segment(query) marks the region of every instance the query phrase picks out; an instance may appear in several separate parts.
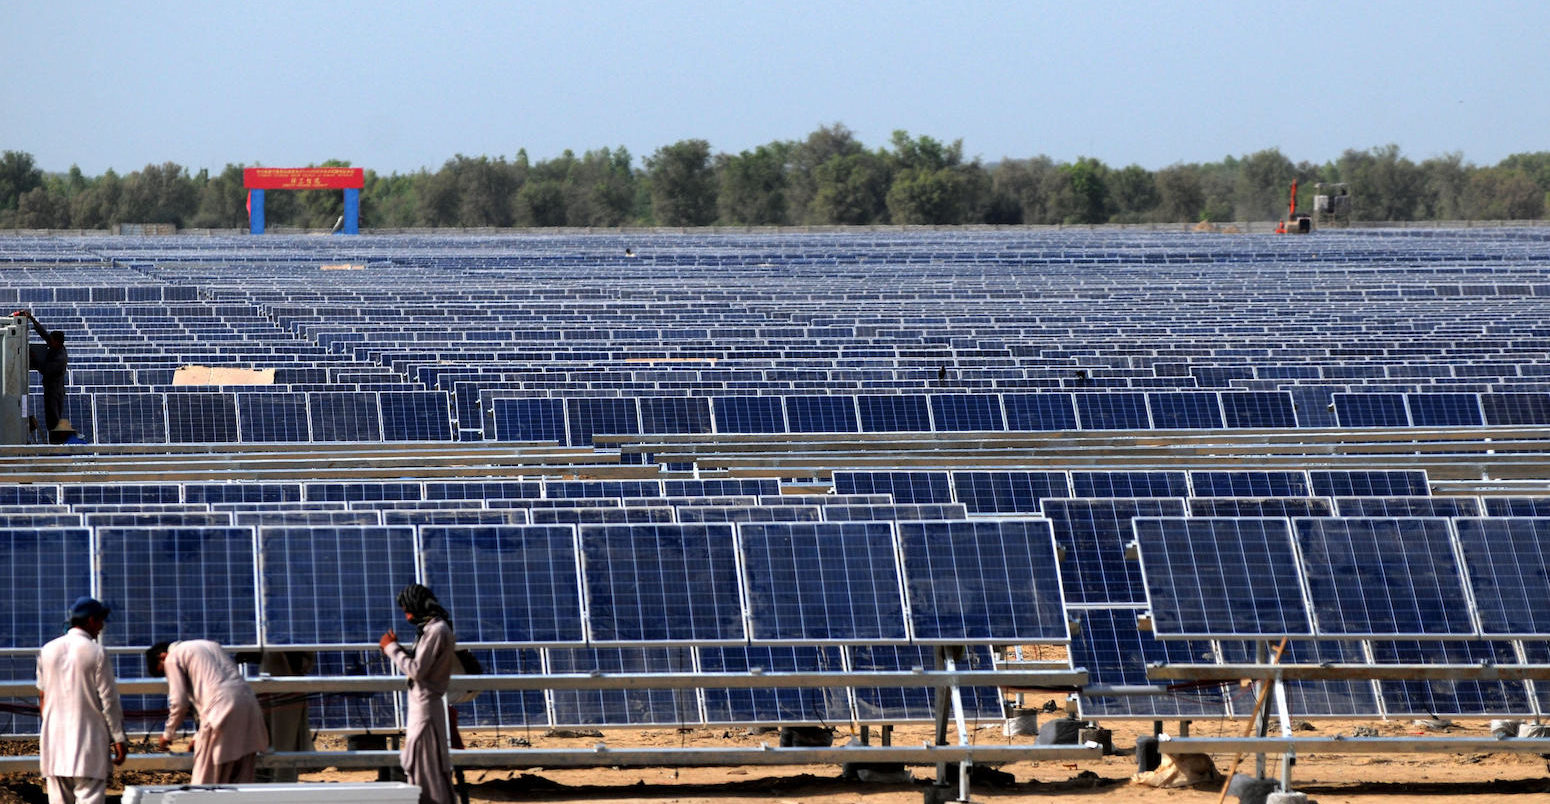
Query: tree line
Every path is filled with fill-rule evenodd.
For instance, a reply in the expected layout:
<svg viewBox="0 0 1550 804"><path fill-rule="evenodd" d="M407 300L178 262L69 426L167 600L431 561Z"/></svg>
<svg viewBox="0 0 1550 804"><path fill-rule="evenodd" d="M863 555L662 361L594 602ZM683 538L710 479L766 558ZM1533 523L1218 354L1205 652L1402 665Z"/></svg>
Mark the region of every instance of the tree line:
<svg viewBox="0 0 1550 804"><path fill-rule="evenodd" d="M1285 217L1290 183L1299 181L1299 208L1310 208L1315 183L1347 183L1358 221L1515 220L1543 218L1550 200L1550 151L1515 154L1490 167L1467 163L1458 152L1414 162L1395 145L1347 150L1330 163L1293 162L1275 148L1209 163L1179 163L1155 171L1132 165L1117 169L1092 156L1061 163L1044 156L987 163L964 157L963 144L895 131L887 148L867 148L842 124L820 127L802 140L777 141L735 154L715 153L707 141L693 138L661 147L637 165L626 148L604 148L533 162L523 149L512 158L456 155L434 171L383 175L367 168L360 211L362 228L461 227L579 227L761 225L1190 223L1201 221L1272 220ZM0 228L104 229L120 223L170 223L182 228L246 228L248 219L241 164L194 173L171 162L121 175L112 170L91 178L75 167L61 174L42 171L29 153L8 150L0 154ZM270 192L265 213L270 226L329 228L343 211L339 191Z"/></svg>

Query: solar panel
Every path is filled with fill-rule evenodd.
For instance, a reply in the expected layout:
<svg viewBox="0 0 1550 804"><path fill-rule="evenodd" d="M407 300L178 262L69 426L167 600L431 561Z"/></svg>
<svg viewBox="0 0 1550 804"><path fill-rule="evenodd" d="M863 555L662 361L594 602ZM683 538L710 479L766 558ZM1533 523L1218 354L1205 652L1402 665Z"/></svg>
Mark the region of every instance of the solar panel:
<svg viewBox="0 0 1550 804"><path fill-rule="evenodd" d="M1475 633L1446 518L1313 518L1293 520L1294 534L1301 553L1316 624L1321 635L1356 639L1365 636L1429 638L1469 636Z"/></svg>
<svg viewBox="0 0 1550 804"><path fill-rule="evenodd" d="M397 693L374 693L345 693L320 696L308 701L310 726L314 729L361 731L401 728L399 697ZM387 676L395 674L384 654L374 648L369 651L319 651L314 653L316 674L324 676ZM142 662L138 673L144 673Z"/></svg>
<svg viewBox="0 0 1550 804"><path fill-rule="evenodd" d="M193 528L101 528L96 530L100 599L115 610L114 644L148 646L162 639L210 638L228 647L256 646L259 641L253 529L245 527Z"/></svg>
<svg viewBox="0 0 1550 804"><path fill-rule="evenodd" d="M93 397L93 415L97 424L94 436L99 443L167 443L167 433L165 395L157 393L95 393Z"/></svg>
<svg viewBox="0 0 1550 804"><path fill-rule="evenodd" d="M1477 516L1481 514L1479 501L1472 497L1346 497L1335 499L1335 511L1339 516L1350 517L1448 517Z"/></svg>
<svg viewBox="0 0 1550 804"><path fill-rule="evenodd" d="M1226 636L1312 636L1313 630L1297 568L1287 519L1139 518L1132 520L1154 631L1159 638L1206 638Z"/></svg>
<svg viewBox="0 0 1550 804"><path fill-rule="evenodd" d="M1405 399L1403 394L1355 393L1337 393L1333 395L1338 425L1344 427L1405 427L1410 425Z"/></svg>
<svg viewBox="0 0 1550 804"><path fill-rule="evenodd" d="M1485 515L1495 517L1539 517L1550 516L1550 497L1483 497Z"/></svg>
<svg viewBox="0 0 1550 804"><path fill-rule="evenodd" d="M1120 498L1165 497L1182 498L1190 496L1187 475L1181 471L1071 471L1072 496L1076 498Z"/></svg>
<svg viewBox="0 0 1550 804"><path fill-rule="evenodd" d="M935 394L930 397L933 425L932 429L939 432L954 431L999 431L1004 429L999 396L991 395L963 394Z"/></svg>
<svg viewBox="0 0 1550 804"><path fill-rule="evenodd" d="M635 398L574 398L565 400L568 425L568 444L572 446L592 445L594 434L635 434L640 432L640 423Z"/></svg>
<svg viewBox="0 0 1550 804"><path fill-rule="evenodd" d="M1043 502L1044 514L1051 522L1057 544L1065 553L1060 570L1067 604L1142 604L1146 599L1139 564L1125 558L1125 547L1134 537L1130 519L1139 516L1184 516L1184 501L1177 499L1048 499Z"/></svg>
<svg viewBox="0 0 1550 804"><path fill-rule="evenodd" d="M1008 431L1049 431L1076 430L1078 426L1077 415L1073 395L1065 393L1044 393L1022 394L1007 393L1002 396Z"/></svg>
<svg viewBox="0 0 1550 804"><path fill-rule="evenodd" d="M263 632L266 645L371 645L389 628L404 630L401 614L394 601L398 590L416 581L414 529L408 527L330 526L326 527L264 527L259 530L263 605Z"/></svg>
<svg viewBox="0 0 1550 804"><path fill-rule="evenodd" d="M646 433L710 433L712 428L709 400L698 397L668 397L656 398L646 397L639 400L642 431Z"/></svg>
<svg viewBox="0 0 1550 804"><path fill-rule="evenodd" d="M398 392L383 392L378 395L384 441L449 441L452 435L449 399L445 391L402 391Z"/></svg>
<svg viewBox="0 0 1550 804"><path fill-rule="evenodd" d="M904 504L921 503L953 503L948 473L944 471L835 471L832 475L835 494L890 494L895 502Z"/></svg>
<svg viewBox="0 0 1550 804"><path fill-rule="evenodd" d="M907 632L892 527L887 523L746 523L737 525L741 546L751 639L758 642L819 643L878 643L907 641Z"/></svg>
<svg viewBox="0 0 1550 804"><path fill-rule="evenodd" d="M1221 429L1224 425L1220 403L1216 394L1209 392L1154 392L1147 394L1148 403L1153 427L1164 429Z"/></svg>
<svg viewBox="0 0 1550 804"><path fill-rule="evenodd" d="M659 726L701 723L698 698L695 690L599 689L595 690L555 690L551 692L555 726ZM559 674L624 673L689 673L695 671L693 652L689 647L660 646L645 648L602 648L548 649L549 672Z"/></svg>
<svg viewBox="0 0 1550 804"><path fill-rule="evenodd" d="M1390 717L1405 716L1427 717L1477 715L1505 716L1533 714L1533 705L1524 682L1464 681L1380 681L1379 688L1385 710ZM1471 665L1516 663L1518 657L1509 642L1452 641L1376 640L1370 644L1374 661L1381 664L1458 664Z"/></svg>
<svg viewBox="0 0 1550 804"><path fill-rule="evenodd" d="M1382 715L1374 682L1366 680L1314 681L1284 680L1283 685L1287 696L1289 715L1293 717L1354 717ZM1281 658L1283 664L1339 664L1370 665L1362 642L1329 640L1289 640ZM1260 656L1256 648L1267 644L1225 639L1219 644L1223 663L1252 663L1269 661L1269 655ZM1245 697L1233 701L1235 714L1245 718L1252 714L1253 697ZM1273 699L1266 701L1272 712L1280 713L1279 704Z"/></svg>
<svg viewBox="0 0 1550 804"><path fill-rule="evenodd" d="M433 589L454 618L459 644L513 645L579 643L584 639L581 596L574 527L565 525L534 525L530 526L425 526L420 528L424 583Z"/></svg>
<svg viewBox="0 0 1550 804"><path fill-rule="evenodd" d="M1430 494L1430 487L1425 470L1364 471L1360 470L1314 470L1309 472L1313 496L1346 497L1393 496L1426 496Z"/></svg>
<svg viewBox="0 0 1550 804"><path fill-rule="evenodd" d="M488 690L479 692L472 701L457 704L459 726L507 728L526 727L547 727L549 723L547 699L544 690ZM473 650L485 674L494 675L536 675L544 672L541 650L535 649Z"/></svg>
<svg viewBox="0 0 1550 804"><path fill-rule="evenodd" d="M1420 427L1457 426L1476 426L1485 424L1479 395L1463 393L1417 393L1405 395L1411 423Z"/></svg>
<svg viewBox="0 0 1550 804"><path fill-rule="evenodd" d="M1327 498L1317 497L1288 497L1254 498L1214 497L1210 498L1192 498L1188 500L1190 515L1200 517L1308 517L1333 515L1333 506Z"/></svg>
<svg viewBox="0 0 1550 804"><path fill-rule="evenodd" d="M1159 640L1150 632L1142 632L1136 623L1143 610L1127 608L1082 608L1069 610L1075 626L1070 647L1070 664L1088 670L1090 686L1121 687L1154 684L1146 676L1146 665L1159 662L1190 664L1213 663L1216 659L1212 643L1204 640ZM1221 717L1228 713L1221 691L1212 687L1199 689L1178 689L1164 696L1099 696L1084 691L1078 700L1082 716L1106 718Z"/></svg>
<svg viewBox="0 0 1550 804"><path fill-rule="evenodd" d="M238 431L241 442L306 442L311 441L307 399L305 394L248 393L236 395L235 399L238 413Z"/></svg>
<svg viewBox="0 0 1550 804"><path fill-rule="evenodd" d="M1088 430L1140 430L1150 428L1150 423L1145 394L1124 392L1106 393L1079 393L1074 395L1081 429Z"/></svg>
<svg viewBox="0 0 1550 804"><path fill-rule="evenodd" d="M756 724L785 723L827 724L850 721L852 716L848 691L841 687L706 689L703 693L707 724ZM841 649L835 646L729 646L725 647L701 647L698 651L701 673L732 673L759 670L770 672L840 672L845 669Z"/></svg>
<svg viewBox="0 0 1550 804"><path fill-rule="evenodd" d="M0 648L35 648L63 633L61 626L68 618L66 613L76 598L92 592L92 551L90 530L83 528L30 527L14 528L0 528L0 576L10 589L26 592L15 596L0 612Z"/></svg>
<svg viewBox="0 0 1550 804"><path fill-rule="evenodd" d="M382 437L378 400L376 394L355 392L312 392L308 396L311 436L314 441L380 441Z"/></svg>
<svg viewBox="0 0 1550 804"><path fill-rule="evenodd" d="M1193 497L1307 497L1310 491L1307 474L1301 471L1191 471L1188 476Z"/></svg>
<svg viewBox="0 0 1550 804"><path fill-rule="evenodd" d="M893 394L889 395L864 395L856 397L861 432L928 432L932 430L931 413L926 396L917 394Z"/></svg>
<svg viewBox="0 0 1550 804"><path fill-rule="evenodd" d="M716 433L778 433L787 431L782 400L774 396L733 396L713 398L712 402Z"/></svg>
<svg viewBox="0 0 1550 804"><path fill-rule="evenodd" d="M1521 425L1550 424L1550 393L1484 393L1479 395L1486 425Z"/></svg>
<svg viewBox="0 0 1550 804"><path fill-rule="evenodd" d="M787 396L785 400L786 414L790 432L858 432L859 426L855 398L850 396Z"/></svg>
<svg viewBox="0 0 1550 804"><path fill-rule="evenodd" d="M970 513L983 514L1039 513L1042 499L1053 497L1070 497L1070 488L1065 471L956 471L951 474L954 497L965 505Z"/></svg>
<svg viewBox="0 0 1550 804"><path fill-rule="evenodd" d="M711 642L745 641L732 526L717 524L682 524L678 525L585 525L580 528L590 639L595 643L629 643L671 641Z"/></svg>
<svg viewBox="0 0 1550 804"><path fill-rule="evenodd" d="M1228 428L1289 428L1297 426L1297 411L1288 392L1265 392L1222 393L1220 397L1225 423Z"/></svg>
<svg viewBox="0 0 1550 804"><path fill-rule="evenodd" d="M853 691L858 721L866 723L893 723L903 720L932 720L935 714L935 690L924 687L857 687ZM881 672L938 668L934 647L914 645L870 645L846 648L852 672ZM967 687L960 689L965 717L972 720L990 719L999 722L1004 719L1004 710L998 690L992 687ZM971 646L963 657L955 662L959 670L994 670L993 658L986 646Z"/></svg>
<svg viewBox="0 0 1550 804"><path fill-rule="evenodd" d="M235 395L216 393L178 393L166 395L168 440L174 443L196 443L235 442L239 440L236 401Z"/></svg>
<svg viewBox="0 0 1550 804"><path fill-rule="evenodd" d="M1480 620L1482 634L1486 636L1540 638L1550 635L1550 612L1544 607L1546 590L1550 590L1550 518L1513 518L1507 519L1461 518L1454 520L1464 558L1464 565Z"/></svg>
<svg viewBox="0 0 1550 804"><path fill-rule="evenodd" d="M567 443L564 400L545 398L497 398L492 402L495 439L506 441L530 441Z"/></svg>
<svg viewBox="0 0 1550 804"><path fill-rule="evenodd" d="M912 627L916 642L1029 644L1067 641L1069 636L1052 533L1048 520L1013 520L1009 519L950 522L901 522L897 526Z"/></svg>

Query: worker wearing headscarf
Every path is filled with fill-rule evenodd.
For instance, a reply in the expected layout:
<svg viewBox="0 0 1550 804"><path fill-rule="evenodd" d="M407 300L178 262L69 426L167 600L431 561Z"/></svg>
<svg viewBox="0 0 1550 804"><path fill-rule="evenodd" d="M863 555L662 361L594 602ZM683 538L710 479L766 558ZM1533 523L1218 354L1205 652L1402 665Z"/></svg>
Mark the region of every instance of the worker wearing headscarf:
<svg viewBox="0 0 1550 804"><path fill-rule="evenodd" d="M104 650L97 640L111 609L93 598L81 596L70 609L70 631L42 646L37 663L37 683L41 709L40 770L47 787L50 804L103 804L106 800L106 785L114 765L122 765L128 753L121 704L112 669Z"/></svg>
<svg viewBox="0 0 1550 804"><path fill-rule="evenodd" d="M410 584L400 591L396 599L407 620L416 626L417 634L413 647L407 649L399 643L395 632L391 628L381 637L379 644L384 653L409 680L409 707L405 741L399 757L409 782L420 787L420 804L455 804L449 743L449 734L444 697L456 665L455 638L449 616L429 588L418 584Z"/></svg>
<svg viewBox="0 0 1550 804"><path fill-rule="evenodd" d="M218 643L207 639L157 643L147 651L147 670L153 675L167 677L169 715L158 745L164 751L168 749L178 729L191 713L197 712L200 723L193 742L194 761L191 782L195 784L234 784L254 781L257 754L268 747L268 738L261 709L255 695L235 664Z"/></svg>

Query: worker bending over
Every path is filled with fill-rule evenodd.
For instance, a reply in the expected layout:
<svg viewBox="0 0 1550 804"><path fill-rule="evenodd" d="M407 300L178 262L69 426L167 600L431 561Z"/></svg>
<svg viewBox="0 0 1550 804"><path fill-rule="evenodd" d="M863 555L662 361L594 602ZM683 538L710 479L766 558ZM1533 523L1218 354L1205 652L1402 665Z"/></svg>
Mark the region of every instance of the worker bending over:
<svg viewBox="0 0 1550 804"><path fill-rule="evenodd" d="M166 676L168 683L168 719L159 743L161 750L167 750L179 727L192 711L197 711L200 723L193 742L194 762L191 780L193 784L227 784L253 782L255 775L257 754L269 747L264 718L256 697L233 661L216 641L189 640L174 642L159 642L146 652L147 671L154 676Z"/></svg>

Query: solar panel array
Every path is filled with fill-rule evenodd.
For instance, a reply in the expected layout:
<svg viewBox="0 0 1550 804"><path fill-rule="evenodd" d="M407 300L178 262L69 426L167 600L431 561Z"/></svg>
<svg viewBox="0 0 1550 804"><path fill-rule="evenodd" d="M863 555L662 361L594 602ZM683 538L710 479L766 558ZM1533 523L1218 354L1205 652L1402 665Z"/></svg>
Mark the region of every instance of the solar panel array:
<svg viewBox="0 0 1550 804"><path fill-rule="evenodd" d="M70 337L72 385L65 415L98 443L182 443L535 440L583 447L612 434L998 432L1550 424L1550 345L1544 337L1546 239L1530 230L1321 232L1317 238L1204 238L1170 233L1061 231L421 236L338 238L9 238L0 243L0 303L26 307ZM1320 547L1324 568L1299 583L1329 583L1329 596L1303 595L1310 639L1292 643L1297 660L1370 662L1532 659L1546 655L1534 616L1505 602L1542 579L1532 574L1537 533L1494 517L1548 515L1544 500L1434 498L1424 472L968 470L835 471L836 500L779 500L775 481L416 480L239 484L69 482L0 486L12 585L42 590L8 615L16 651L35 648L79 589L118 596L135 581L123 567L188 566L186 580L141 601L113 639L136 641L184 626L168 612L188 610L199 634L237 645L315 645L325 672L386 673L367 647L396 618L389 591L409 578L440 579L463 640L478 645L492 672L917 667L935 644L1064 640L1065 610L1078 622L1070 657L1100 684L1145 683L1145 661L1238 661L1256 650L1233 618L1226 633L1161 641L1135 624L1149 605L1140 565L1123 557L1137 521L1232 519L1211 537L1244 568L1278 537L1264 521L1331 523L1286 537ZM928 691L742 691L483 694L472 706L479 724L648 724L928 717ZM1385 556L1394 536L1350 518L1442 521L1461 568L1460 583L1473 600L1468 634L1415 582L1409 622L1350 591L1341 560L1361 553L1398 578L1438 577L1447 555ZM1543 711L1550 692L1529 684L1319 684L1292 685L1299 714ZM1159 698L1082 698L1088 716L1202 716L1247 712L1238 695L1194 689ZM379 725L395 713L390 695L327 702L320 723ZM181 386L179 367L274 369L272 385ZM824 572L866 595L841 599L799 583ZM995 691L971 694L977 712L995 710ZM82 560L84 543L120 567ZM322 263L358 263L360 271L318 271Z"/></svg>

